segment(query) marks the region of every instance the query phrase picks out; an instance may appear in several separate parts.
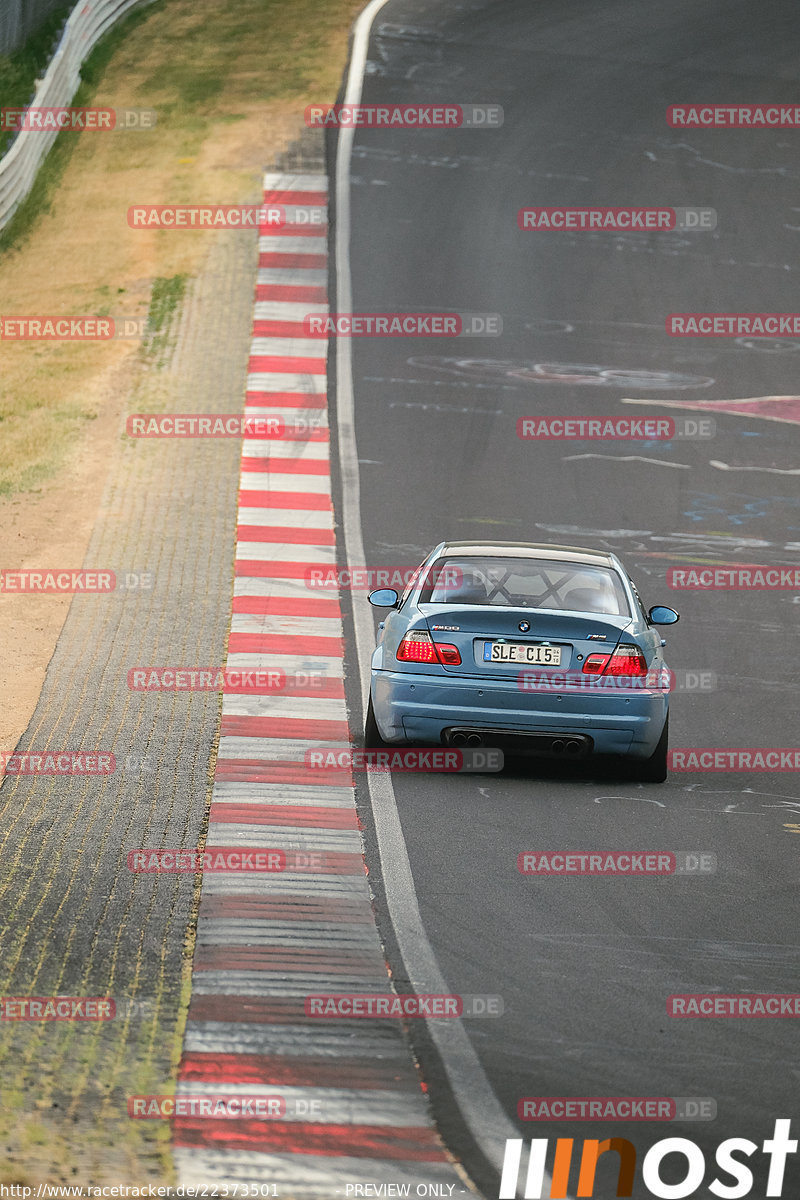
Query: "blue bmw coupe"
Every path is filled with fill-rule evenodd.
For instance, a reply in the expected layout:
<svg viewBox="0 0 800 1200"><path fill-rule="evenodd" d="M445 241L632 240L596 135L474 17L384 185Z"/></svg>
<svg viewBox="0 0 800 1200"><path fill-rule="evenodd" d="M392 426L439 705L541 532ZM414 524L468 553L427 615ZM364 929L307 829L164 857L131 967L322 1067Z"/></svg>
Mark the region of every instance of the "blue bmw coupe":
<svg viewBox="0 0 800 1200"><path fill-rule="evenodd" d="M645 610L634 584L615 554L552 544L443 542L430 552L400 596L393 588L370 592L369 603L390 611L381 623L372 663L370 697L364 734L367 747L417 743L499 747L509 752L578 759L590 755L623 756L639 780L662 783L667 777L669 674L662 654L663 640L655 626L677 623L679 614L664 605Z"/></svg>

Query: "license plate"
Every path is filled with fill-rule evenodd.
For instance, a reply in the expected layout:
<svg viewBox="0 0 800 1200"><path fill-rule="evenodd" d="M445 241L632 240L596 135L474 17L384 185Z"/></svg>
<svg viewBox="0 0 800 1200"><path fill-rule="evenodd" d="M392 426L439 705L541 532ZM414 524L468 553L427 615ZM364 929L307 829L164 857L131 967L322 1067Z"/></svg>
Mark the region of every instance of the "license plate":
<svg viewBox="0 0 800 1200"><path fill-rule="evenodd" d="M540 664L557 666L561 665L562 648L558 646L508 643L502 642L484 642L484 661L513 664Z"/></svg>

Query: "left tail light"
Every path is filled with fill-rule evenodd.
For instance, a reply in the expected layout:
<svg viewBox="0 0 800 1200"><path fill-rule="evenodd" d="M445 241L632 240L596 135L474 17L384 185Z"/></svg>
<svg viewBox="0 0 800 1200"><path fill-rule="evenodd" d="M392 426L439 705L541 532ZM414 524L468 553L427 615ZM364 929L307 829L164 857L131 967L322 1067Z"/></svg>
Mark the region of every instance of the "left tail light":
<svg viewBox="0 0 800 1200"><path fill-rule="evenodd" d="M437 663L441 665L461 665L461 658L458 648L451 644L435 643L429 633L425 631L411 631L405 635L398 647L396 654L398 661L425 663Z"/></svg>

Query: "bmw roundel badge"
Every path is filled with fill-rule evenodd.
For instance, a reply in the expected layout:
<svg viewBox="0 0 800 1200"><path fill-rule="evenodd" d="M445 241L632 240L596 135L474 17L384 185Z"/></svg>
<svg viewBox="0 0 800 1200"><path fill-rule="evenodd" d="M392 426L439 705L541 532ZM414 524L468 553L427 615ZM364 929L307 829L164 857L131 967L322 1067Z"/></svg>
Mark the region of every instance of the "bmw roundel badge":
<svg viewBox="0 0 800 1200"><path fill-rule="evenodd" d="M523 620L519 623L518 627L521 632L528 632L531 627L528 621Z"/></svg>

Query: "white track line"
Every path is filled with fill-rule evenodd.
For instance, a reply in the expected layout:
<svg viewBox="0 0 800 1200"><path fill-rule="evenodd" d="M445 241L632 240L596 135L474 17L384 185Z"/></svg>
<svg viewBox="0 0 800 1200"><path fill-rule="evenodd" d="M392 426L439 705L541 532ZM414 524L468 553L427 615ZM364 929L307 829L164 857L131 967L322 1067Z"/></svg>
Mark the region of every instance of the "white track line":
<svg viewBox="0 0 800 1200"><path fill-rule="evenodd" d="M369 773L368 780L387 902L399 949L416 991L447 994L449 990L424 929L390 775ZM461 1021L426 1022L428 1032L439 1053L452 1093L473 1139L487 1160L501 1172L506 1139L519 1139L519 1131L509 1119L496 1096ZM351 340L343 337L336 348L336 382L338 437L342 489L342 520L347 561L351 569L366 566L361 524L358 457L355 430ZM351 312L353 303L350 261L351 214L349 190L354 128L342 127L338 134L335 187L336 203L336 312ZM344 103L355 106L361 102L364 71L373 20L389 0L372 0L360 15L355 26ZM355 604L353 613L357 654L361 669L362 707L366 712L374 638L372 619L366 605ZM551 1179L545 1172L544 1191L549 1194Z"/></svg>

